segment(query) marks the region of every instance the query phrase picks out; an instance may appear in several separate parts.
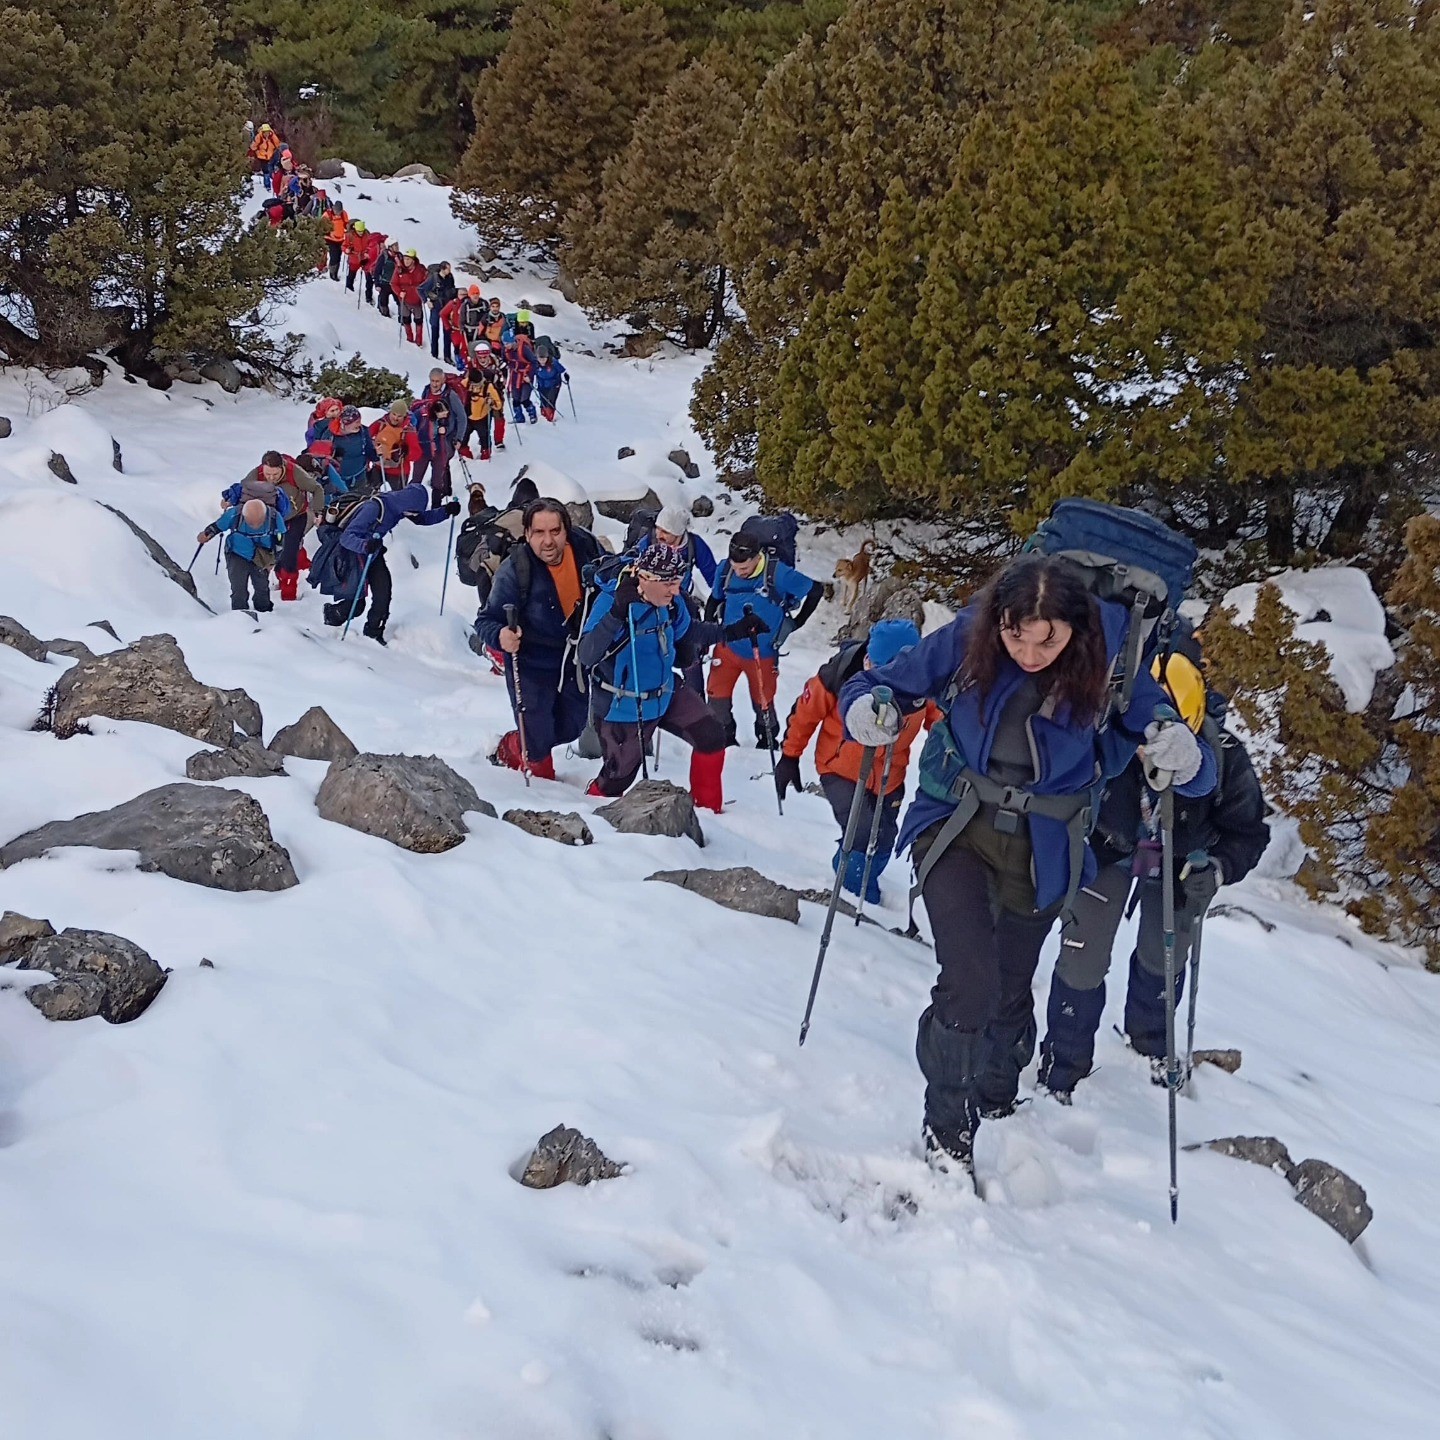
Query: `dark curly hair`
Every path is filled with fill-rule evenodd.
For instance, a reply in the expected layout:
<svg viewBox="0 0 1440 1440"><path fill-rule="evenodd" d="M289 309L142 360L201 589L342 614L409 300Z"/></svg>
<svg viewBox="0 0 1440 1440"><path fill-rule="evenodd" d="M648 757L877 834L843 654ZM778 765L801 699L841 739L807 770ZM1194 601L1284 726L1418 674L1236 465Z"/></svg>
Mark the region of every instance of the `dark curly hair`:
<svg viewBox="0 0 1440 1440"><path fill-rule="evenodd" d="M1072 720L1081 724L1094 723L1102 714L1109 678L1107 650L1099 606L1074 567L1061 559L1045 556L1022 556L999 571L976 596L972 604L975 613L960 674L962 688L976 687L980 694L982 710L996 682L1002 661L1009 657L1001 636L1002 629L1016 631L1029 620L1064 621L1072 628L1071 641L1040 677L1046 694L1068 708Z"/></svg>

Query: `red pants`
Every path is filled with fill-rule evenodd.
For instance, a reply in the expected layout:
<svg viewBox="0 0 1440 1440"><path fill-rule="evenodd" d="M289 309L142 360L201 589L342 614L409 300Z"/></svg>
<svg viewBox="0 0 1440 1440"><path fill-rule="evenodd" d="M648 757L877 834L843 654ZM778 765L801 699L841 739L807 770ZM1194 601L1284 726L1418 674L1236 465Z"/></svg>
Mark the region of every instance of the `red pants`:
<svg viewBox="0 0 1440 1440"><path fill-rule="evenodd" d="M729 646L722 644L714 650L708 674L707 693L717 718L726 729L728 743L737 744L737 731L734 717L732 696L742 675L746 678L756 717L755 730L757 745L779 744L779 728L774 706L778 676L778 665L775 657L740 658Z"/></svg>

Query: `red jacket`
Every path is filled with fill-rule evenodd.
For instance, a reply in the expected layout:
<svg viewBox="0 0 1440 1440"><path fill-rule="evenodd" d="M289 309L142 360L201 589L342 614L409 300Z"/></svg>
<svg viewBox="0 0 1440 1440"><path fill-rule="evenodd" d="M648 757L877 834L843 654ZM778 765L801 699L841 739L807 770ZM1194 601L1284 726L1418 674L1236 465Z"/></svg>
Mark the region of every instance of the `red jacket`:
<svg viewBox="0 0 1440 1440"><path fill-rule="evenodd" d="M361 253L362 257L361 264L367 274L373 275L386 244L386 236L382 233L367 231L365 238L365 246Z"/></svg>
<svg viewBox="0 0 1440 1440"><path fill-rule="evenodd" d="M368 428L387 471L399 471L407 476L410 469L423 455L414 425L408 417L397 427L387 414L372 422Z"/></svg>
<svg viewBox="0 0 1440 1440"><path fill-rule="evenodd" d="M406 259L403 257L396 267L391 280L391 291L398 302L417 307L423 303L418 289L428 277L428 268L417 260L407 266Z"/></svg>
<svg viewBox="0 0 1440 1440"><path fill-rule="evenodd" d="M458 334L460 330L460 309L463 297L458 296L443 307L440 312L440 324L448 331Z"/></svg>

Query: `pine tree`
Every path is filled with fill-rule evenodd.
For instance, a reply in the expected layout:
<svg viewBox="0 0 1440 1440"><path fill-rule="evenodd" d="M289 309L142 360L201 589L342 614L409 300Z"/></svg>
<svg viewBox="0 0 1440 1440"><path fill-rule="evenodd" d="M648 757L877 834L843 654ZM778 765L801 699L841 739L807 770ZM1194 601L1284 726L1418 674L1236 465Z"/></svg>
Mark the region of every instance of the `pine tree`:
<svg viewBox="0 0 1440 1440"><path fill-rule="evenodd" d="M700 60L679 73L638 118L626 150L607 165L599 201L581 200L572 212L563 264L577 284L580 302L592 315L609 320L641 313L650 325L694 349L710 344L724 321L728 278L718 240L719 206L715 196L715 177L728 161L746 104L740 91L711 64Z"/></svg>
<svg viewBox="0 0 1440 1440"><path fill-rule="evenodd" d="M482 239L495 246L523 242L554 248L576 203L599 198L606 163L624 150L638 114L665 86L678 64L679 48L666 37L663 16L647 2L628 9L617 0L524 0L514 17L509 43L497 64L481 76L473 104L477 130L460 164L453 203L456 215L476 226Z"/></svg>
<svg viewBox="0 0 1440 1440"><path fill-rule="evenodd" d="M317 237L305 231L241 230L237 209L248 179L241 133L234 120L244 105L238 73L215 57L215 26L199 0L116 0L103 8L70 0L48 0L31 8L0 56L0 87L8 103L0 113L0 290L11 318L0 322L0 344L12 360L54 365L75 363L101 346L120 346L127 361L192 347L231 354L235 341L232 323L263 300L268 288L313 266Z"/></svg>

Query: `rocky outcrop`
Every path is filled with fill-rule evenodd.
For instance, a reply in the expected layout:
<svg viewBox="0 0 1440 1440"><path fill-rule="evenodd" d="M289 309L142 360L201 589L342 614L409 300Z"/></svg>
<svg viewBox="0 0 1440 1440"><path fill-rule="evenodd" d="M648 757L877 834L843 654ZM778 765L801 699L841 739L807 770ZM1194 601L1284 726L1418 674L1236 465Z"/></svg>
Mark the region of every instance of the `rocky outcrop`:
<svg viewBox="0 0 1440 1440"><path fill-rule="evenodd" d="M99 502L126 525L142 544L150 557L170 579L206 609L211 608L198 598L196 584L192 575L179 566L159 542L122 511L111 505Z"/></svg>
<svg viewBox="0 0 1440 1440"><path fill-rule="evenodd" d="M665 343L665 337L657 332L630 333L621 337L620 353L624 358L650 359L661 350Z"/></svg>
<svg viewBox="0 0 1440 1440"><path fill-rule="evenodd" d="M336 180L344 178L344 162L338 159L330 158L317 161L312 168L313 178L318 181L323 180Z"/></svg>
<svg viewBox="0 0 1440 1440"><path fill-rule="evenodd" d="M73 485L79 484L65 456L61 453L52 451L47 461L47 467L54 476L65 483Z"/></svg>
<svg viewBox="0 0 1440 1440"><path fill-rule="evenodd" d="M1284 1176L1291 1184L1298 1202L1353 1245L1374 1217L1365 1190L1351 1177L1333 1165L1313 1158L1294 1163L1286 1146L1275 1137L1234 1136L1212 1140L1204 1147L1230 1157L1261 1165ZM1202 1147L1186 1146L1192 1150Z"/></svg>
<svg viewBox="0 0 1440 1440"><path fill-rule="evenodd" d="M677 448L669 452L667 459L683 472L687 479L698 479L700 475L699 466L692 461L688 451L682 448Z"/></svg>
<svg viewBox="0 0 1440 1440"><path fill-rule="evenodd" d="M725 869L688 869L656 872L646 878L676 885L735 911L798 923L800 893L771 880L749 866Z"/></svg>
<svg viewBox="0 0 1440 1440"><path fill-rule="evenodd" d="M603 516L627 525L636 510L643 508L655 510L662 508L660 497L648 486L640 497L620 498L607 498L594 501L595 509Z"/></svg>
<svg viewBox="0 0 1440 1440"><path fill-rule="evenodd" d="M48 1020L67 1021L98 1016L113 1024L127 1023L145 1012L164 986L166 973L145 950L125 938L102 931L68 928L56 935L47 922L40 922L50 932L28 941L14 958L18 969L46 972L56 978L50 983L27 987L26 997Z"/></svg>
<svg viewBox="0 0 1440 1440"><path fill-rule="evenodd" d="M293 724L282 728L272 738L269 749L278 755L320 761L330 762L352 758L359 753L358 748L320 706L312 706Z"/></svg>
<svg viewBox="0 0 1440 1440"><path fill-rule="evenodd" d="M468 831L463 815L472 810L496 818L496 810L478 796L471 783L436 756L361 754L332 763L315 800L320 816L418 853L442 853L462 843Z"/></svg>
<svg viewBox="0 0 1440 1440"><path fill-rule="evenodd" d="M16 620L7 616L0 616L0 644L6 645L33 660L43 663L48 658L49 646L40 640Z"/></svg>
<svg viewBox="0 0 1440 1440"><path fill-rule="evenodd" d="M145 637L121 650L81 659L58 681L54 695L53 729L62 739L74 734L87 715L144 722L174 730L213 745L228 746L244 737L260 737L263 722L258 704L241 689L228 690L203 684L191 673L175 638L164 634Z"/></svg>
<svg viewBox="0 0 1440 1440"><path fill-rule="evenodd" d="M593 843L593 834L580 814L551 811L535 811L516 808L503 813L503 820L539 838L549 839L568 846L585 846Z"/></svg>
<svg viewBox="0 0 1440 1440"><path fill-rule="evenodd" d="M886 576L868 587L862 594L849 618L839 633L838 639L864 639L873 625L883 619L908 619L924 632L924 602L919 590L911 583L894 576Z"/></svg>
<svg viewBox="0 0 1440 1440"><path fill-rule="evenodd" d="M530 1188L552 1188L565 1182L584 1186L600 1180L620 1177L624 1167L608 1159L594 1142L577 1130L561 1125L542 1136L523 1168L519 1183Z"/></svg>
<svg viewBox="0 0 1440 1440"><path fill-rule="evenodd" d="M631 446L620 446L617 452L617 459L622 460L634 456L636 452Z"/></svg>
<svg viewBox="0 0 1440 1440"><path fill-rule="evenodd" d="M557 318L557 311L553 304L544 301L534 303L531 307L533 313L543 318L552 319Z"/></svg>
<svg viewBox="0 0 1440 1440"><path fill-rule="evenodd" d="M695 496L691 503L691 515L696 518L708 518L714 515L715 509L715 503L711 497L705 495Z"/></svg>
<svg viewBox="0 0 1440 1440"><path fill-rule="evenodd" d="M77 846L138 851L140 871L161 873L194 884L234 892L284 890L299 883L288 853L273 837L264 809L251 797L234 790L178 782L151 790L115 808L41 826L0 847L0 870L58 848Z"/></svg>
<svg viewBox="0 0 1440 1440"><path fill-rule="evenodd" d="M421 163L413 163L396 170L391 178L395 179L412 178L420 178L433 185L439 185L443 183L431 166Z"/></svg>
<svg viewBox="0 0 1440 1440"><path fill-rule="evenodd" d="M665 780L645 780L635 785L624 795L598 808L595 814L621 833L689 838L702 847L705 842L693 800L688 791Z"/></svg>
<svg viewBox="0 0 1440 1440"><path fill-rule="evenodd" d="M210 782L235 778L261 778L285 775L282 756L263 746L258 740L248 739L235 746L219 750L204 750L190 756L186 762L186 775L190 780Z"/></svg>
<svg viewBox="0 0 1440 1440"><path fill-rule="evenodd" d="M48 920L36 919L11 911L5 911L0 917L0 965L13 963L21 957L35 941L57 933Z"/></svg>
<svg viewBox="0 0 1440 1440"><path fill-rule="evenodd" d="M228 393L238 393L244 384L242 374L231 360L223 359L212 359L199 367L202 377L219 385Z"/></svg>
<svg viewBox="0 0 1440 1440"><path fill-rule="evenodd" d="M13 431L12 421L8 417L0 416L0 439L9 438Z"/></svg>

